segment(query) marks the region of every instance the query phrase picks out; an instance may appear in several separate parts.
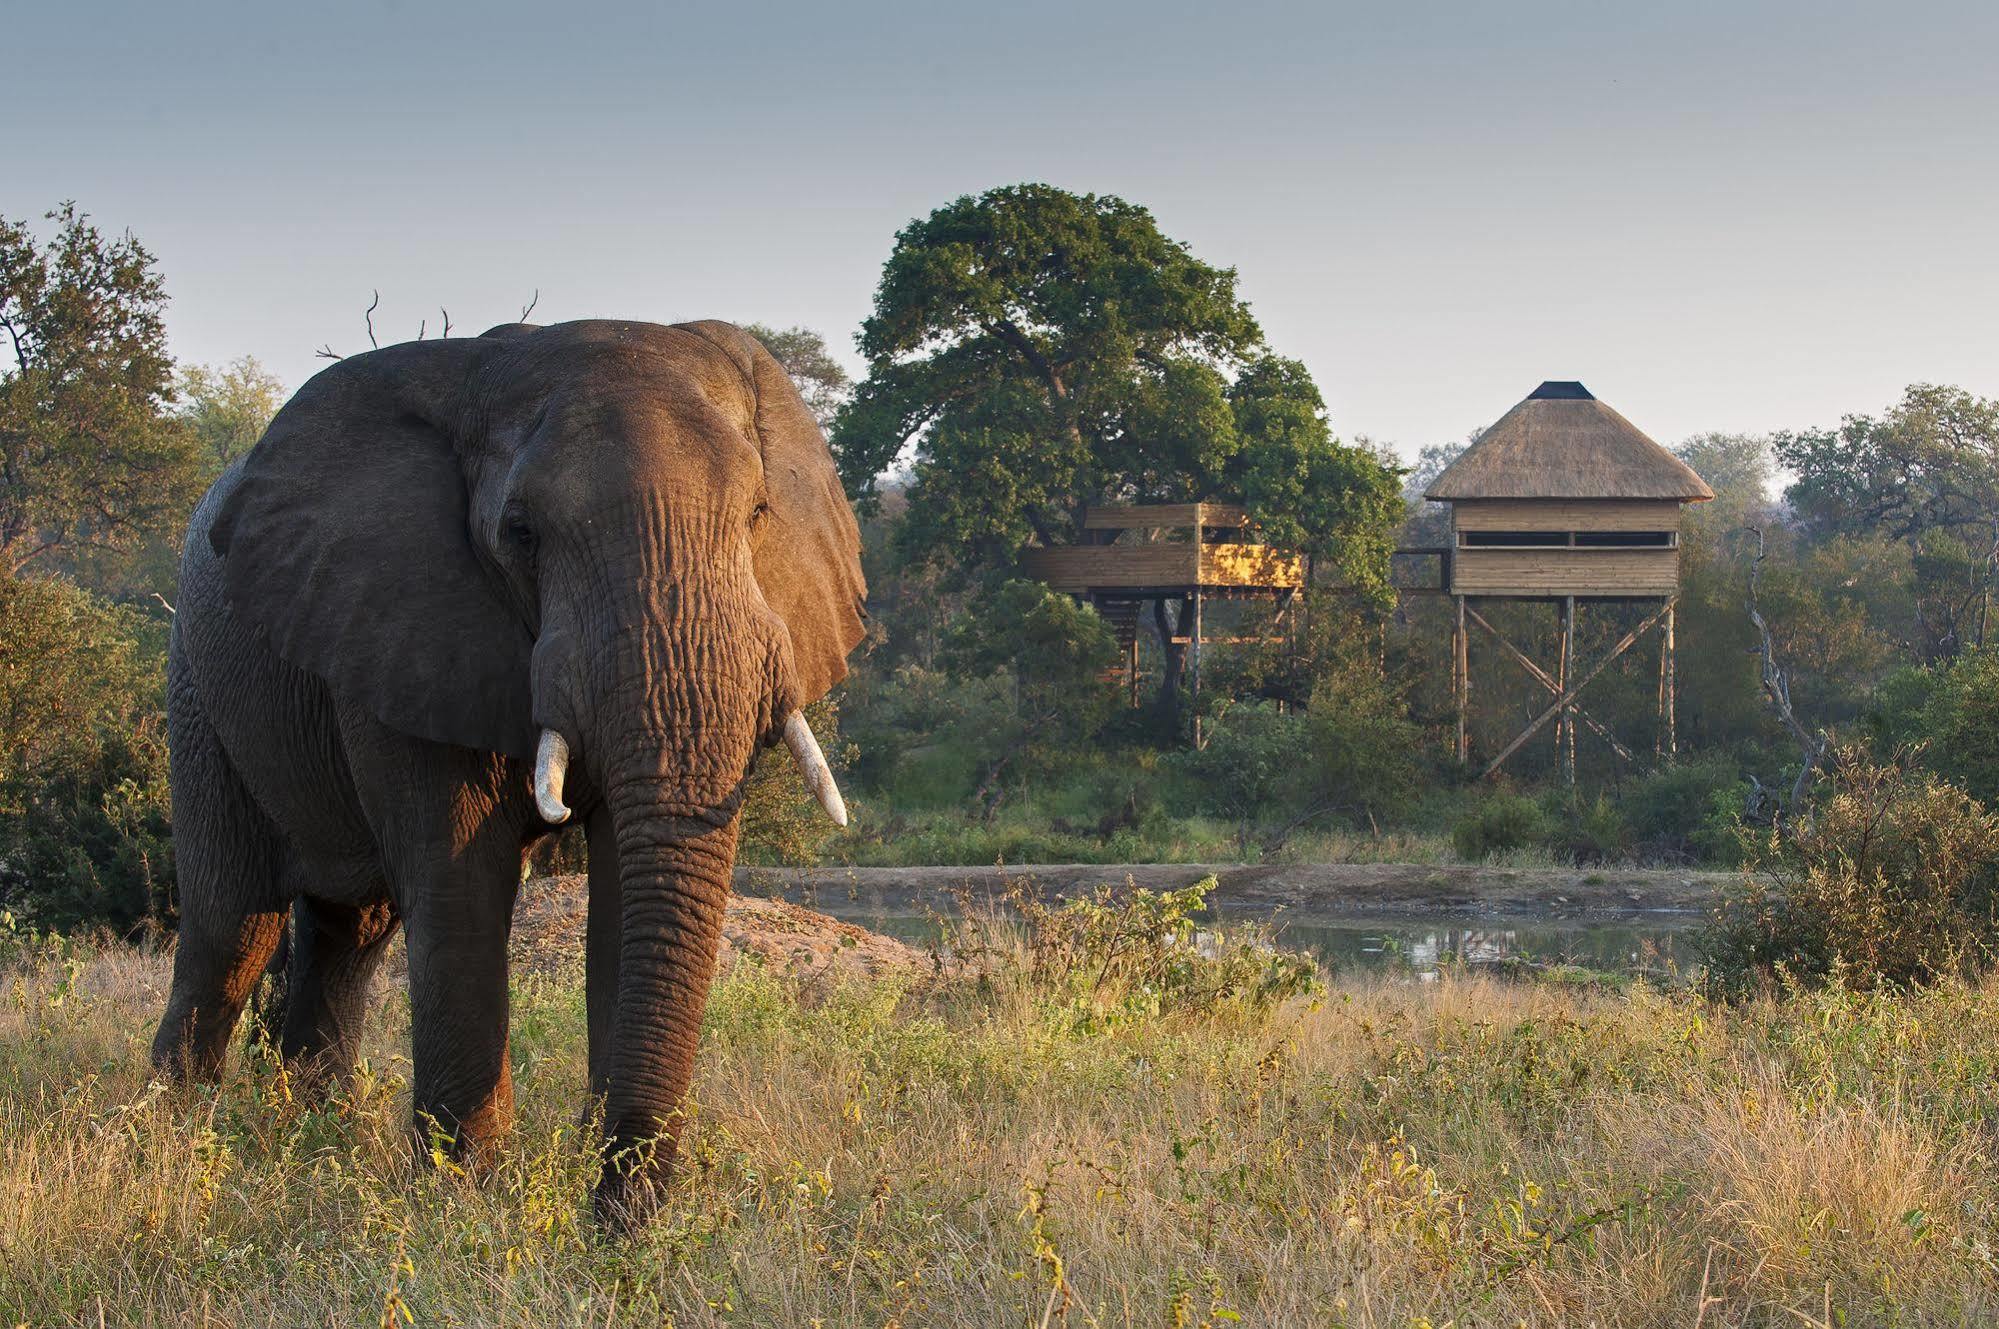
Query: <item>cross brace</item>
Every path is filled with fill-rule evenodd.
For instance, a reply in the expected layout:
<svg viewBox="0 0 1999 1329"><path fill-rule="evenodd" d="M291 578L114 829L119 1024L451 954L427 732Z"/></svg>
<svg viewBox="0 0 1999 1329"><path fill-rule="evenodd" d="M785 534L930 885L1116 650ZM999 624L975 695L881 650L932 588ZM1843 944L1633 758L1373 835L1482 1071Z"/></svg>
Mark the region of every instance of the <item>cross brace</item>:
<svg viewBox="0 0 1999 1329"><path fill-rule="evenodd" d="M1562 695L1563 689L1556 680L1506 638L1477 611L1467 605L1466 612L1468 619L1489 634L1508 656L1517 662L1548 692L1558 697ZM1601 738L1625 761L1639 764L1633 754L1606 728L1578 706L1572 708L1572 715L1579 719Z"/></svg>
<svg viewBox="0 0 1999 1329"><path fill-rule="evenodd" d="M1560 694L1554 703L1541 713L1492 760L1480 775L1480 779L1489 778L1521 747L1543 728L1545 724L1571 706L1576 696L1588 686L1599 674L1670 613L1677 604L1677 595L1670 598L1640 624L1624 635L1583 677Z"/></svg>

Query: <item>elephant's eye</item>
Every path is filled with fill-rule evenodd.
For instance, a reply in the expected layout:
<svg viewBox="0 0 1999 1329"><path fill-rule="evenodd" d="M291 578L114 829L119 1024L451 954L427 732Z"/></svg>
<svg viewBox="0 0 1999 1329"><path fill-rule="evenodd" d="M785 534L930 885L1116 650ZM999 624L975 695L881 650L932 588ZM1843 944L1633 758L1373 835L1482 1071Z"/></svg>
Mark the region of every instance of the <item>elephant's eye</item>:
<svg viewBox="0 0 1999 1329"><path fill-rule="evenodd" d="M533 530L524 519L517 517L510 517L505 521L504 534L507 543L523 555L532 556L536 546L536 537Z"/></svg>
<svg viewBox="0 0 1999 1329"><path fill-rule="evenodd" d="M759 501L752 510L750 517L750 523L753 528L761 524L769 514L769 504L764 501Z"/></svg>

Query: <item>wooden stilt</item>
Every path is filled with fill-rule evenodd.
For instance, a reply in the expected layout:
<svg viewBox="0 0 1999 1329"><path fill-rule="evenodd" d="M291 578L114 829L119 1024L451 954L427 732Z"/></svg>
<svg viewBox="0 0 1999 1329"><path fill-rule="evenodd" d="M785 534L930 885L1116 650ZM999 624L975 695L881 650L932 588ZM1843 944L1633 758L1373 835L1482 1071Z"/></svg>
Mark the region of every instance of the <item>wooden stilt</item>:
<svg viewBox="0 0 1999 1329"><path fill-rule="evenodd" d="M1201 594L1197 587L1187 596L1188 665L1189 695L1193 705L1193 738L1196 749L1203 747L1202 723L1199 707L1201 656Z"/></svg>
<svg viewBox="0 0 1999 1329"><path fill-rule="evenodd" d="M1662 634L1660 688L1661 733L1659 742L1663 758L1669 761L1676 759L1677 742L1676 727L1676 645L1675 636L1676 600L1669 600L1666 607Z"/></svg>
<svg viewBox="0 0 1999 1329"><path fill-rule="evenodd" d="M1459 595L1454 597L1456 604L1456 620L1453 641L1453 686L1456 714L1455 744L1457 761L1462 765L1468 762L1467 712L1469 703L1468 637L1466 624L1467 612L1466 597Z"/></svg>
<svg viewBox="0 0 1999 1329"><path fill-rule="evenodd" d="M1575 596L1568 596L1563 599L1560 612L1561 634L1556 678L1559 688L1558 695L1566 693L1574 646ZM1558 770L1573 792L1575 783L1574 716L1572 707L1565 706L1557 722L1556 738Z"/></svg>

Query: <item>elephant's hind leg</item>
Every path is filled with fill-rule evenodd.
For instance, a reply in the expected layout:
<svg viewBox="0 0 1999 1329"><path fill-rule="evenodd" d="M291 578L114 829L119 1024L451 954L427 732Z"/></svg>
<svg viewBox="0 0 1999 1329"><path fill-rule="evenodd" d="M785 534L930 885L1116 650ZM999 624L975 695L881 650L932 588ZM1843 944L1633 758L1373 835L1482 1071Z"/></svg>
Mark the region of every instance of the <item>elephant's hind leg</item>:
<svg viewBox="0 0 1999 1329"><path fill-rule="evenodd" d="M175 1078L212 1079L219 1075L233 1028L282 935L286 911L278 880L285 852L281 836L244 789L186 683L170 668L171 789L175 811L176 866L181 900L181 920L170 996L151 1052L155 1067Z"/></svg>
<svg viewBox="0 0 1999 1329"><path fill-rule="evenodd" d="M339 904L305 897L298 902L287 977L284 1017L280 1045L285 1061L300 1068L309 1081L346 1078L354 1067L365 1022L370 985L399 921L387 897L361 905Z"/></svg>

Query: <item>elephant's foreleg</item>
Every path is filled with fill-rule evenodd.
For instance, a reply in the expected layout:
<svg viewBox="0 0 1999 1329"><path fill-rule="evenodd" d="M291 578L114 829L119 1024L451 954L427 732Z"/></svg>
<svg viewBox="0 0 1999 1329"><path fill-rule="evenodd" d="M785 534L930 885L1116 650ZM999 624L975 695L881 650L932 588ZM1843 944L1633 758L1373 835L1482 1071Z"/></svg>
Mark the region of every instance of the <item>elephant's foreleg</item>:
<svg viewBox="0 0 1999 1329"><path fill-rule="evenodd" d="M521 858L519 836L486 832L452 855L414 892L403 892L412 1015L414 1132L421 1152L439 1132L458 1154L484 1166L512 1124L513 1104L507 1045L509 1026L507 949Z"/></svg>
<svg viewBox="0 0 1999 1329"><path fill-rule="evenodd" d="M309 1081L343 1080L351 1073L358 1054L371 982L396 928L397 916L387 897L362 905L339 904L304 897L297 904L286 986L285 1012L280 1045L286 1063L295 1065Z"/></svg>

